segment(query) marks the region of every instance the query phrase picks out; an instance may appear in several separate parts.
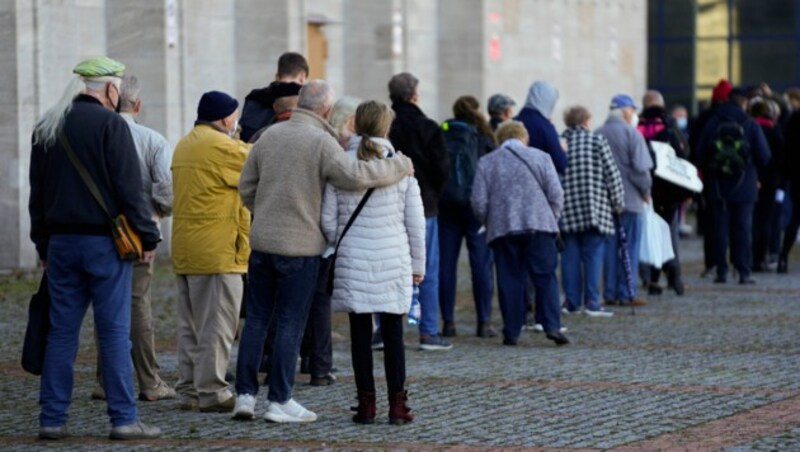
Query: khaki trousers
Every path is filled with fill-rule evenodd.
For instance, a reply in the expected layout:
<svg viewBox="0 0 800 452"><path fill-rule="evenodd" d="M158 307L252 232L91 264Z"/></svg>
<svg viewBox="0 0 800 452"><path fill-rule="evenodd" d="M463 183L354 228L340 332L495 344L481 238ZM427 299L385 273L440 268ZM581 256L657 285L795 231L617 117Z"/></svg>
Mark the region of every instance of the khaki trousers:
<svg viewBox="0 0 800 452"><path fill-rule="evenodd" d="M149 396L154 395L150 392L162 383L158 373L159 367L157 361L154 337L154 323L152 315L151 298L151 284L153 272L153 263L147 263L135 262L133 267L132 288L131 319L131 329L130 336L132 345L131 352L133 364L137 377L140 393ZM99 382L102 381L100 372L101 366L99 353L98 352L96 373Z"/></svg>
<svg viewBox="0 0 800 452"><path fill-rule="evenodd" d="M178 319L178 359L179 381L175 389L183 398L197 398L200 407L207 407L221 403L233 396L225 377L228 366L232 344L237 330L243 290L243 282L240 274L216 274L212 275L177 275L178 291L177 307Z"/></svg>

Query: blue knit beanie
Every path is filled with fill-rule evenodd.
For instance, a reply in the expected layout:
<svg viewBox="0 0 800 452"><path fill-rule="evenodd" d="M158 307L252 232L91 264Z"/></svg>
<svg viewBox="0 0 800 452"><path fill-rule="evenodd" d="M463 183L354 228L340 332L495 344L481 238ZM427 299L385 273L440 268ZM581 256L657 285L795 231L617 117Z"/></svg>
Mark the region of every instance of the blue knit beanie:
<svg viewBox="0 0 800 452"><path fill-rule="evenodd" d="M238 101L234 98L222 92L216 91L210 91L203 94L199 102L197 109L197 119L200 121L206 121L210 122L225 118L234 112L238 107Z"/></svg>

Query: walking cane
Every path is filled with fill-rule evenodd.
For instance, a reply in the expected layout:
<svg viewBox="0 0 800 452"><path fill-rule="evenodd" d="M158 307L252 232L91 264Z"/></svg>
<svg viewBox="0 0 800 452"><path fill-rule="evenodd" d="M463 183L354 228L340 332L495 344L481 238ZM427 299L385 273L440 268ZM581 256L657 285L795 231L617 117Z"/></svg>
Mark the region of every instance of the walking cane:
<svg viewBox="0 0 800 452"><path fill-rule="evenodd" d="M624 228L620 220L620 216L618 214L615 218L615 224L617 231L618 247L617 252L622 265L628 290L631 295L634 293L634 282L630 258L627 245L627 236ZM631 315L635 315L635 309L632 298L630 301L631 307Z"/></svg>

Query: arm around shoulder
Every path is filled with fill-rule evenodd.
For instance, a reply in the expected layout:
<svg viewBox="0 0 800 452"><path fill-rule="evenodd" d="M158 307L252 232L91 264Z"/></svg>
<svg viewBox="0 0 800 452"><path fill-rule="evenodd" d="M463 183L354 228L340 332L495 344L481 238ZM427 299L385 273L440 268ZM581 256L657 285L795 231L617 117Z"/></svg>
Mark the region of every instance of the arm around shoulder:
<svg viewBox="0 0 800 452"><path fill-rule="evenodd" d="M354 160L348 157L332 137L329 141L320 142L321 150L321 172L326 181L341 189L354 191L375 187L387 186L397 182L411 173L412 167L410 159L401 155L390 158L367 161Z"/></svg>

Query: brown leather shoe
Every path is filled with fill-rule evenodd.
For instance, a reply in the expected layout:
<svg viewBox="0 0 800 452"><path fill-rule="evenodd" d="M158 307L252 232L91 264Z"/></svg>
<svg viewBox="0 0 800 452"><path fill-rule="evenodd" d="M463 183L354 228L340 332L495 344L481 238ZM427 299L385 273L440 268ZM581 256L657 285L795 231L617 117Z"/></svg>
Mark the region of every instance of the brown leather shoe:
<svg viewBox="0 0 800 452"><path fill-rule="evenodd" d="M627 303L625 303L629 306L639 307L648 305L648 303L646 300L638 298L634 298L636 299L631 300Z"/></svg>
<svg viewBox="0 0 800 452"><path fill-rule="evenodd" d="M199 411L205 413L213 412L219 413L223 413L232 412L235 406L235 396L232 396L224 401L213 405L202 407L204 406L199 406Z"/></svg>
<svg viewBox="0 0 800 452"><path fill-rule="evenodd" d="M389 395L390 410L389 411L389 423L393 425L403 425L412 422L414 417L406 403L408 399L406 390Z"/></svg>
<svg viewBox="0 0 800 452"><path fill-rule="evenodd" d="M353 422L363 424L372 424L375 422L376 412L376 397L374 392L358 391L357 399L358 403L358 407L351 407L351 410L357 412L352 418Z"/></svg>

